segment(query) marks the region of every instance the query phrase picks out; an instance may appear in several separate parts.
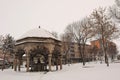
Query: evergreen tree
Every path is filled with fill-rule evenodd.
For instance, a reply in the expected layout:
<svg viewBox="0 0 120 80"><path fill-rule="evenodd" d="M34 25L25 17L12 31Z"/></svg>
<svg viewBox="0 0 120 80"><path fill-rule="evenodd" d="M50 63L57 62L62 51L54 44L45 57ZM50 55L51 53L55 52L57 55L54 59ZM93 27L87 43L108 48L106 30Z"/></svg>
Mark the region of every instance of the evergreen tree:
<svg viewBox="0 0 120 80"><path fill-rule="evenodd" d="M12 56L14 52L15 42L14 38L11 36L9 35L11 34L9 34L5 36L3 40L2 50L3 50L4 57L2 71L5 67L5 63L4 63L6 58L6 54L11 55Z"/></svg>

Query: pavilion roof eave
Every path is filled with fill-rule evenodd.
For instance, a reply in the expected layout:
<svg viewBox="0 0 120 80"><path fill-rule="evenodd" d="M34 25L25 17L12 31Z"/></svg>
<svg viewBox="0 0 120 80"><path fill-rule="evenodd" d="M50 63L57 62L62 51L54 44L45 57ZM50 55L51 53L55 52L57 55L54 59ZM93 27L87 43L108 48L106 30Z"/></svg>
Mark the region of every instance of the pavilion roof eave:
<svg viewBox="0 0 120 80"><path fill-rule="evenodd" d="M61 40L49 37L48 38L44 37L24 37L26 38L17 39L16 42L23 40L27 38L35 38L48 39L52 39L56 41L60 41L61 43Z"/></svg>
<svg viewBox="0 0 120 80"><path fill-rule="evenodd" d="M18 45L26 43L32 43L30 42L34 43L32 42L39 43L46 43L48 41L21 41L23 42L18 42L14 45Z"/></svg>

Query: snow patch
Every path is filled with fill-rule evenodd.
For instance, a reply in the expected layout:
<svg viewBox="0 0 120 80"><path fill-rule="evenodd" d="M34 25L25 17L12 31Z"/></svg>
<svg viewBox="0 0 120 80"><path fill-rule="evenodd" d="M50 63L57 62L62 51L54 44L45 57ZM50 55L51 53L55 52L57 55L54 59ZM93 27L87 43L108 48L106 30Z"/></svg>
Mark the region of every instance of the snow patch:
<svg viewBox="0 0 120 80"><path fill-rule="evenodd" d="M106 66L106 64L102 64L94 62L89 62L91 63L87 63L84 69L83 66L81 63L76 64L64 65L63 64L63 69L61 70L49 72L45 73L46 72L26 72L23 70L20 72L15 72L15 71L11 69L7 69L3 71L0 71L0 75L1 75L0 79L3 80L120 80L119 74L120 72L120 63L111 63L109 67ZM52 67L52 70L56 69L54 68L56 67ZM24 68L23 68L21 69L26 69Z"/></svg>

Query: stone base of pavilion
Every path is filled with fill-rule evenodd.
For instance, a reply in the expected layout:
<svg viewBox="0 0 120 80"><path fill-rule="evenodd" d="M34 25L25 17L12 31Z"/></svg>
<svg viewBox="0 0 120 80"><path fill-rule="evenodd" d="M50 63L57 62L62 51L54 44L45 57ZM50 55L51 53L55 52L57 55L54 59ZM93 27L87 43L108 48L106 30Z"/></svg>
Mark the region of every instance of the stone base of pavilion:
<svg viewBox="0 0 120 80"><path fill-rule="evenodd" d="M62 69L59 64L59 66L53 65L55 66L51 66L51 70L49 70L49 66L44 66L44 64L40 65L42 64L36 64L32 67L30 66L28 70L26 67L26 65L22 65L19 67L18 65L15 69L15 65L14 67L14 71L25 72L47 72L51 71L51 72L55 71L60 70Z"/></svg>
<svg viewBox="0 0 120 80"><path fill-rule="evenodd" d="M58 63L54 65L52 64L52 62L51 62L51 55L49 55L48 60L49 60L49 63L48 64L45 64L45 63L35 63L31 65L29 64L29 59L27 59L27 61L26 62L22 62L23 64L21 65L21 60L17 59L14 60L14 71L23 71L23 70L27 72L43 72L43 71L47 71L48 72L48 71L55 71L55 70L59 70L59 69L61 70L62 69L62 58L58 60L59 64ZM54 67L54 69L51 68ZM27 57L28 58L28 57ZM24 68L24 69L23 69Z"/></svg>

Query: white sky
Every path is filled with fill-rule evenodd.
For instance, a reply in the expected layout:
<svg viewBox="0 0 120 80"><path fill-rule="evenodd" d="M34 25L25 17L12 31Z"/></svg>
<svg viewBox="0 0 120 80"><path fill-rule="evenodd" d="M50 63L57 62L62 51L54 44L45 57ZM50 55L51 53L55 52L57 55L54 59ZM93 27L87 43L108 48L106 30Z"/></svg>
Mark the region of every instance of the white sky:
<svg viewBox="0 0 120 80"><path fill-rule="evenodd" d="M17 38L23 34L25 32L33 28L37 28L40 24L41 27L46 29L50 31L55 31L59 33L65 32L64 31L65 27L70 23L74 21L80 20L82 17L86 16L92 12L92 10L100 6L104 6L102 7L108 6L114 4L114 0L0 0L0 35L2 35L10 33L13 37Z"/></svg>

